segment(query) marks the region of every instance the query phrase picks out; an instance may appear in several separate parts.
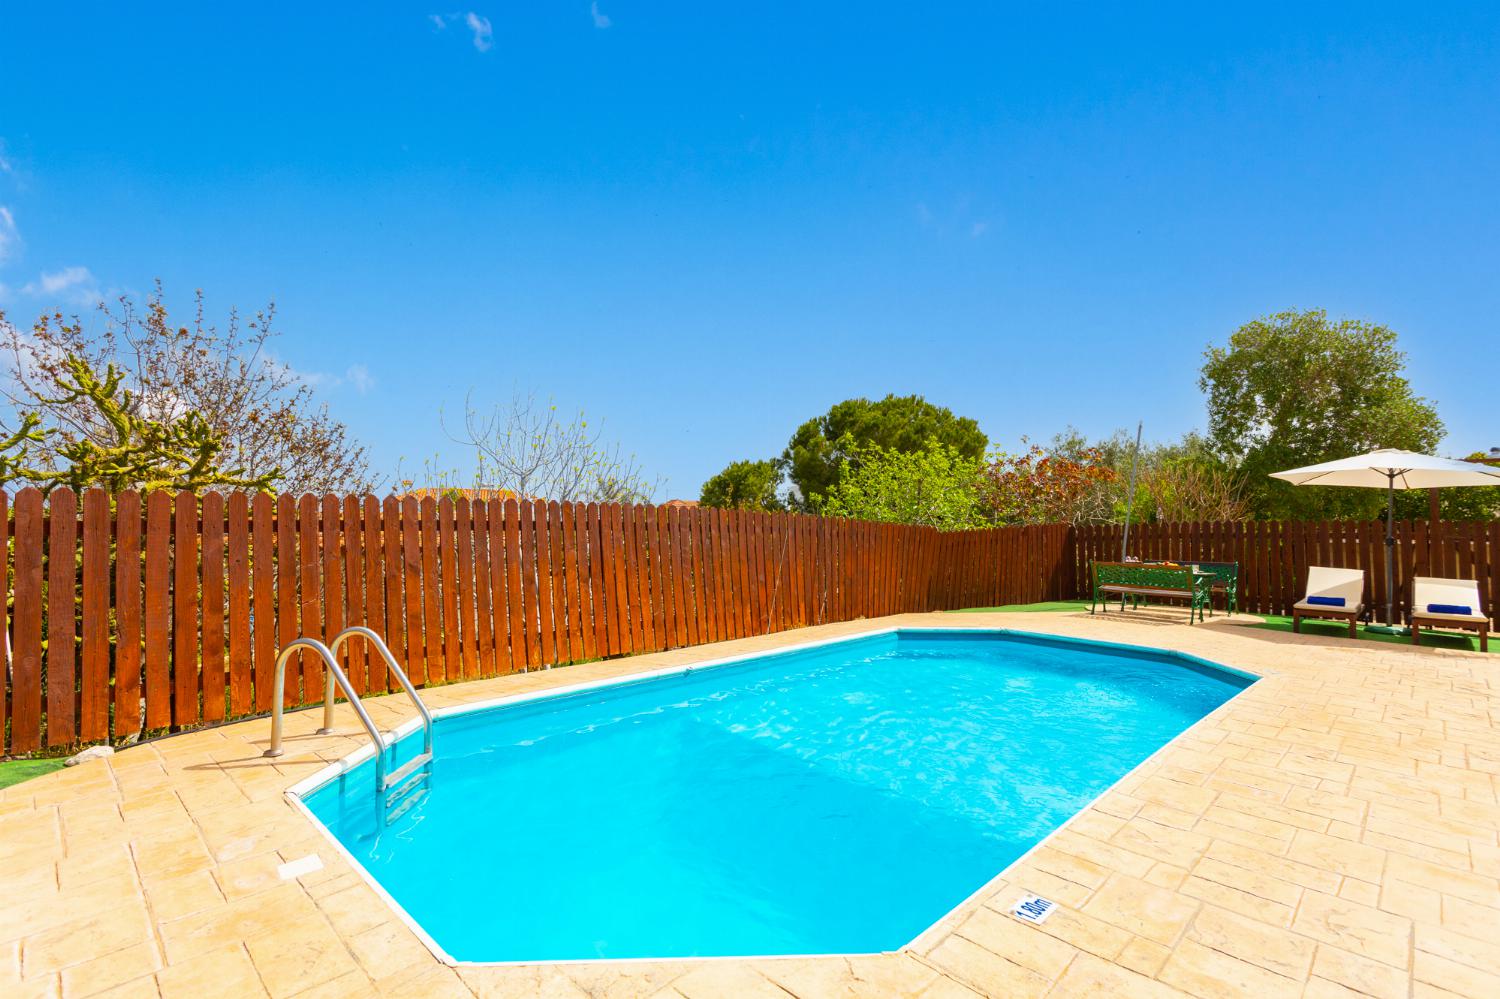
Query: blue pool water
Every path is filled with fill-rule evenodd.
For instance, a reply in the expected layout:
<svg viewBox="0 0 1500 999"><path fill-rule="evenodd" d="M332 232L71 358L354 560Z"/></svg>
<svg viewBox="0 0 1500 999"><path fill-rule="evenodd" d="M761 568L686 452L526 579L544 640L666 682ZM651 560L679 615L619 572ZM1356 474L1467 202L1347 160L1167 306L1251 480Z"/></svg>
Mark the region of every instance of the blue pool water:
<svg viewBox="0 0 1500 999"><path fill-rule="evenodd" d="M308 795L308 807L441 947L457 960L492 961L876 952L904 945L1171 738L1248 685L1251 679L1170 654L1004 633L909 631L873 636L667 677L438 719L430 793L386 829L377 817L371 761ZM415 752L421 737L411 735L396 750L403 759Z"/></svg>

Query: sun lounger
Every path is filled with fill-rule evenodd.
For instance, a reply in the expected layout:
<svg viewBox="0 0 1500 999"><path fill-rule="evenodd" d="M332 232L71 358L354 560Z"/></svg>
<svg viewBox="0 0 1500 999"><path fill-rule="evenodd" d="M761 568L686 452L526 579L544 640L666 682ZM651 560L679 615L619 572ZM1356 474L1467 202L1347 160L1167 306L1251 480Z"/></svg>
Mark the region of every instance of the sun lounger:
<svg viewBox="0 0 1500 999"><path fill-rule="evenodd" d="M1489 621L1480 602L1478 583L1470 580L1457 580L1418 576L1413 579L1413 598L1411 614L1411 636L1413 644L1419 644L1419 631L1421 627L1478 631L1480 650L1486 652Z"/></svg>
<svg viewBox="0 0 1500 999"><path fill-rule="evenodd" d="M1293 605L1293 631L1299 632L1302 618L1328 619L1346 621L1351 639L1357 637L1356 623L1363 612L1364 570L1311 566L1308 571L1308 581L1304 598Z"/></svg>

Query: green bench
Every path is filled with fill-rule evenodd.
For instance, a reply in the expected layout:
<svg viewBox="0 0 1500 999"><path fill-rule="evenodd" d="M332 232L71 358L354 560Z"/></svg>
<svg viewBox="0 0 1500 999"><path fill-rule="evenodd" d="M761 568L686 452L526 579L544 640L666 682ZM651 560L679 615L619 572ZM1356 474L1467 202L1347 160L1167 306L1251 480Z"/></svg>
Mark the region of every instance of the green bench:
<svg viewBox="0 0 1500 999"><path fill-rule="evenodd" d="M1159 597L1185 599L1189 604L1189 624L1195 615L1199 621L1204 620L1204 611L1210 604L1215 578L1211 573L1197 572L1191 567L1141 563L1093 562L1092 567L1093 589L1092 614L1097 606L1107 612L1108 600L1115 596L1120 596L1123 612L1126 598Z"/></svg>

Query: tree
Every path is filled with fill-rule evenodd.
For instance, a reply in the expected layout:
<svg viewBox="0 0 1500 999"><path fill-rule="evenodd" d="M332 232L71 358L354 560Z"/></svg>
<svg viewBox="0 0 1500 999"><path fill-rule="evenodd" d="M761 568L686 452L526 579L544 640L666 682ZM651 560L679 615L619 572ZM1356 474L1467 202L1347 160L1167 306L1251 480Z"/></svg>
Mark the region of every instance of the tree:
<svg viewBox="0 0 1500 999"><path fill-rule="evenodd" d="M1151 511L1158 522L1237 521L1246 519L1248 507L1244 499L1245 483L1243 476L1219 463L1194 456L1172 456L1153 462L1141 480L1151 501Z"/></svg>
<svg viewBox="0 0 1500 999"><path fill-rule="evenodd" d="M705 482L700 493L700 504L705 507L716 507L771 512L786 510L786 504L778 494L782 480L782 469L776 460L735 461Z"/></svg>
<svg viewBox="0 0 1500 999"><path fill-rule="evenodd" d="M217 461L253 480L275 472L282 490L294 492L360 492L374 487L365 449L349 438L348 429L316 401L313 383L277 360L270 352L276 337L273 304L246 323L232 310L223 329L205 322L203 296L198 293L192 325L173 325L158 285L140 313L128 297L121 297L114 307L100 306L100 321L90 324L60 312L44 315L25 333L0 315L1 393L9 402L16 418L35 412L60 458L62 449L90 442L102 449L117 445L117 432L92 398L56 392L74 357L96 373L114 367L121 375L120 387L129 391L128 417L167 424L186 413L195 412L221 446ZM13 433L13 427L0 420L0 430ZM45 464L46 454L34 456Z"/></svg>
<svg viewBox="0 0 1500 999"><path fill-rule="evenodd" d="M1092 447L1055 448L1051 451L1031 444L1026 452L1016 455L998 452L982 475L981 494L992 518L999 524L1097 523L1111 520L1112 495L1104 487L1116 481L1117 475L1100 450Z"/></svg>
<svg viewBox="0 0 1500 999"><path fill-rule="evenodd" d="M0 487L19 481L34 485L49 493L60 485L76 490L100 486L113 494L134 488L146 491L158 489L198 491L216 486L271 491L279 475L275 468L257 476L219 464L225 443L202 416L192 409L159 421L141 416L133 394L122 386L124 373L110 365L101 378L83 357L69 356L53 379L60 395L42 399L45 403L77 411L86 406L108 432L81 436L54 446L59 430L44 427L41 416L34 412L23 413L18 431L0 442Z"/></svg>
<svg viewBox="0 0 1500 999"><path fill-rule="evenodd" d="M951 410L925 401L921 396L888 396L876 402L861 397L840 402L823 415L807 421L796 430L782 456L783 466L796 491L797 502L805 509L815 509L820 498L838 482L849 461L873 448L910 453L922 451L934 440L953 450L959 457L976 462L983 457L988 441L974 420L956 416Z"/></svg>
<svg viewBox="0 0 1500 999"><path fill-rule="evenodd" d="M1397 333L1384 326L1357 320L1331 321L1323 310L1283 312L1247 323L1231 334L1227 346L1207 349L1199 385L1208 395L1209 445L1247 481L1246 498L1253 516L1272 519L1307 519L1376 516L1384 505L1384 494L1374 490L1298 487L1268 478L1269 473L1386 447L1431 452L1445 433L1432 403L1414 394L1404 374L1405 356L1397 347Z"/></svg>
<svg viewBox="0 0 1500 999"><path fill-rule="evenodd" d="M823 515L936 527L941 530L964 530L986 525L977 487L982 460L965 455L958 448L933 438L920 450L906 450L872 445L846 450L836 482L819 498L817 512Z"/></svg>
<svg viewBox="0 0 1500 999"><path fill-rule="evenodd" d="M570 418L560 417L555 403L539 404L534 394L514 394L509 403L482 410L473 403L472 392L465 400L462 428L448 433L451 439L473 449L476 461L475 488L510 491L523 498L610 503L647 503L662 489L662 479L648 480L633 455L624 454L619 444L606 442L600 426L590 426L582 411ZM451 488L457 480L450 474L442 484Z"/></svg>

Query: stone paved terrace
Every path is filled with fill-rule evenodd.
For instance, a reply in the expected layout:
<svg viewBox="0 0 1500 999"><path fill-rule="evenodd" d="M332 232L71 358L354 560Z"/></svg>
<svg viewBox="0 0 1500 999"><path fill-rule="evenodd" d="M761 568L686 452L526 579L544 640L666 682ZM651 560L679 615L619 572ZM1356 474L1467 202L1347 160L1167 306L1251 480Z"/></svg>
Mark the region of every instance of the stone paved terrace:
<svg viewBox="0 0 1500 999"><path fill-rule="evenodd" d="M1144 610L1126 615L909 615L434 689L428 699L439 706L899 624L1008 627L1175 648L1263 674L1265 679L1184 734L905 952L854 958L599 964L457 969L440 964L283 795L284 788L360 746L363 737L350 710L340 708L338 736L316 737L317 711L288 716L288 755L274 762L260 757L269 729L265 719L169 738L10 788L0 800L0 996L361 996L742 997L1111 995L1500 996L1500 657L1284 634L1235 626L1222 618L1190 629L1177 610ZM1062 907L1039 929L1005 914L1023 890L1055 899ZM278 865L315 851L325 869L296 880L280 880ZM411 713L401 698L370 701L378 724L391 727Z"/></svg>

